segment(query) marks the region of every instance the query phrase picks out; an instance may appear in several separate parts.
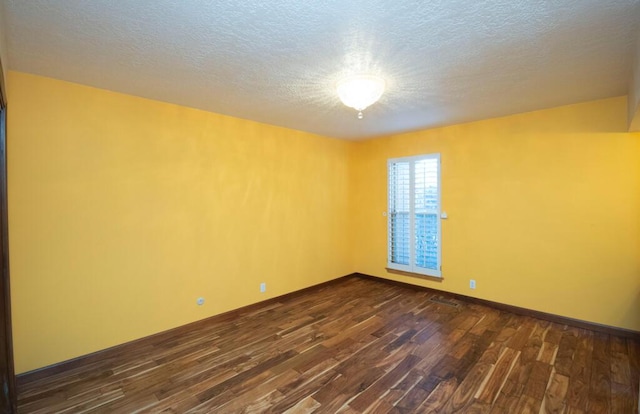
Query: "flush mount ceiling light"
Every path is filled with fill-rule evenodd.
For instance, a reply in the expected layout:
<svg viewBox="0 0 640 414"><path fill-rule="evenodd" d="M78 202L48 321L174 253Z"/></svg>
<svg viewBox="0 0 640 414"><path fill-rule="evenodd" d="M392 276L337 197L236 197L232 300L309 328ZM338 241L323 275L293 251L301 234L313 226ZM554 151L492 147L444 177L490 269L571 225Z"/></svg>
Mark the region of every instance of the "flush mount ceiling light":
<svg viewBox="0 0 640 414"><path fill-rule="evenodd" d="M384 80L378 77L370 75L358 75L345 78L339 81L337 85L337 93L343 103L347 106L358 110L358 120L363 118L362 111L377 101L381 96L384 91L385 85Z"/></svg>

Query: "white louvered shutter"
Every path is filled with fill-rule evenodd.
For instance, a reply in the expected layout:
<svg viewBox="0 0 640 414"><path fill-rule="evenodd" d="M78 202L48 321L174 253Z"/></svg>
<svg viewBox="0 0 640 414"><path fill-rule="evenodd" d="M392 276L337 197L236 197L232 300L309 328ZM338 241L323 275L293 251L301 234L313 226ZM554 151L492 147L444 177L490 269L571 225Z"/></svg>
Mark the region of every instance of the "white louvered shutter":
<svg viewBox="0 0 640 414"><path fill-rule="evenodd" d="M389 210L388 214L389 222L389 261L396 264L409 266L410 262L410 187L411 183L410 174L410 162L397 162L389 165Z"/></svg>
<svg viewBox="0 0 640 414"><path fill-rule="evenodd" d="M439 153L421 156L390 160L388 166L388 189L389 193L388 224L388 267L399 270L440 277L441 262L440 189L440 160Z"/></svg>

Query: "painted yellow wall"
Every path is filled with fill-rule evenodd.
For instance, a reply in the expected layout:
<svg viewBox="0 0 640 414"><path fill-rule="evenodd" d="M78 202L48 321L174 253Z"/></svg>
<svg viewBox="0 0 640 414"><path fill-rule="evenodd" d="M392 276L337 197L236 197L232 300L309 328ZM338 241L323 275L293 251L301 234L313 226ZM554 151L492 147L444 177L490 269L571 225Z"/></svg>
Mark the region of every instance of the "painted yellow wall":
<svg viewBox="0 0 640 414"><path fill-rule="evenodd" d="M8 166L11 279L16 372L20 373L152 334L255 302L317 284L353 272L348 234L348 199L350 143L281 128L25 74L9 72ZM259 282L267 282L267 293L259 294ZM207 298L204 307L195 305L198 296Z"/></svg>
<svg viewBox="0 0 640 414"><path fill-rule="evenodd" d="M608 325L640 330L640 134L626 133L626 99L617 98L354 143L342 141L11 71L9 75L9 212L13 319L16 371L20 373L112 346L357 271ZM443 282L434 282L386 273L386 159L440 151L443 171L443 207L450 217L443 224ZM477 279L478 289L468 290L468 279ZM267 282L267 294L259 294L258 283ZM203 307L194 304L198 295L207 298Z"/></svg>
<svg viewBox="0 0 640 414"><path fill-rule="evenodd" d="M365 141L357 144L352 162L352 219L355 269L360 272L579 319L640 331L640 134L626 133L626 98L610 99ZM390 274L385 271L386 257L386 164L388 158L441 152L442 172L442 204L449 217L443 224L443 282L436 282ZM471 278L478 282L474 292L468 286Z"/></svg>

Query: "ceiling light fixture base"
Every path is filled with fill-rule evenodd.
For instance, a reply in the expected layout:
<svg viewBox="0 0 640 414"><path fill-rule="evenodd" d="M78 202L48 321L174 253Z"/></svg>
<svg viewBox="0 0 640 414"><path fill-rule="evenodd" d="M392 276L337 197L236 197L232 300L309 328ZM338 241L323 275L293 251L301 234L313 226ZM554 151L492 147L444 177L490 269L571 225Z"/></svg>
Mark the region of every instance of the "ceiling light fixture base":
<svg viewBox="0 0 640 414"><path fill-rule="evenodd" d="M340 99L346 106L356 109L358 112L357 118L362 119L364 110L379 100L383 93L385 88L385 81L379 77L371 75L357 75L350 76L339 81L337 87L337 92Z"/></svg>

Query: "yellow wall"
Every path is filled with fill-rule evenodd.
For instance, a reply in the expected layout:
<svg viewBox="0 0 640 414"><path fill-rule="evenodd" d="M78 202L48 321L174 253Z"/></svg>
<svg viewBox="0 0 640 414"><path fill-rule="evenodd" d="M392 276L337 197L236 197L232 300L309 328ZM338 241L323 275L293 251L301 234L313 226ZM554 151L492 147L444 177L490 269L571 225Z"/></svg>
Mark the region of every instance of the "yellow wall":
<svg viewBox="0 0 640 414"><path fill-rule="evenodd" d="M353 272L348 237L348 196L350 143L220 115L15 72L9 72L9 207L12 298L16 372L20 373L152 334L255 302L316 284ZM267 293L259 294L259 282L267 282ZM207 298L203 307L195 305L198 295Z"/></svg>
<svg viewBox="0 0 640 414"><path fill-rule="evenodd" d="M16 371L20 373L148 335L357 271L537 310L640 331L640 134L626 133L626 100L617 98L354 143L342 141L25 74L9 72L9 212L13 318ZM440 151L442 158L443 207L450 217L443 224L443 282L434 282L386 273L386 159ZM468 290L468 279L477 279L477 290ZM259 294L259 282L267 282L267 294ZM203 307L194 304L198 295L207 298Z"/></svg>
<svg viewBox="0 0 640 414"><path fill-rule="evenodd" d="M355 269L360 272L579 319L640 331L640 134L626 134L626 98L616 98L365 141L357 144L352 166L354 255ZM449 218L443 222L443 282L436 282L388 274L385 270L386 250L386 163L389 158L441 152L442 172L442 205ZM476 291L468 288L471 278L477 281Z"/></svg>

